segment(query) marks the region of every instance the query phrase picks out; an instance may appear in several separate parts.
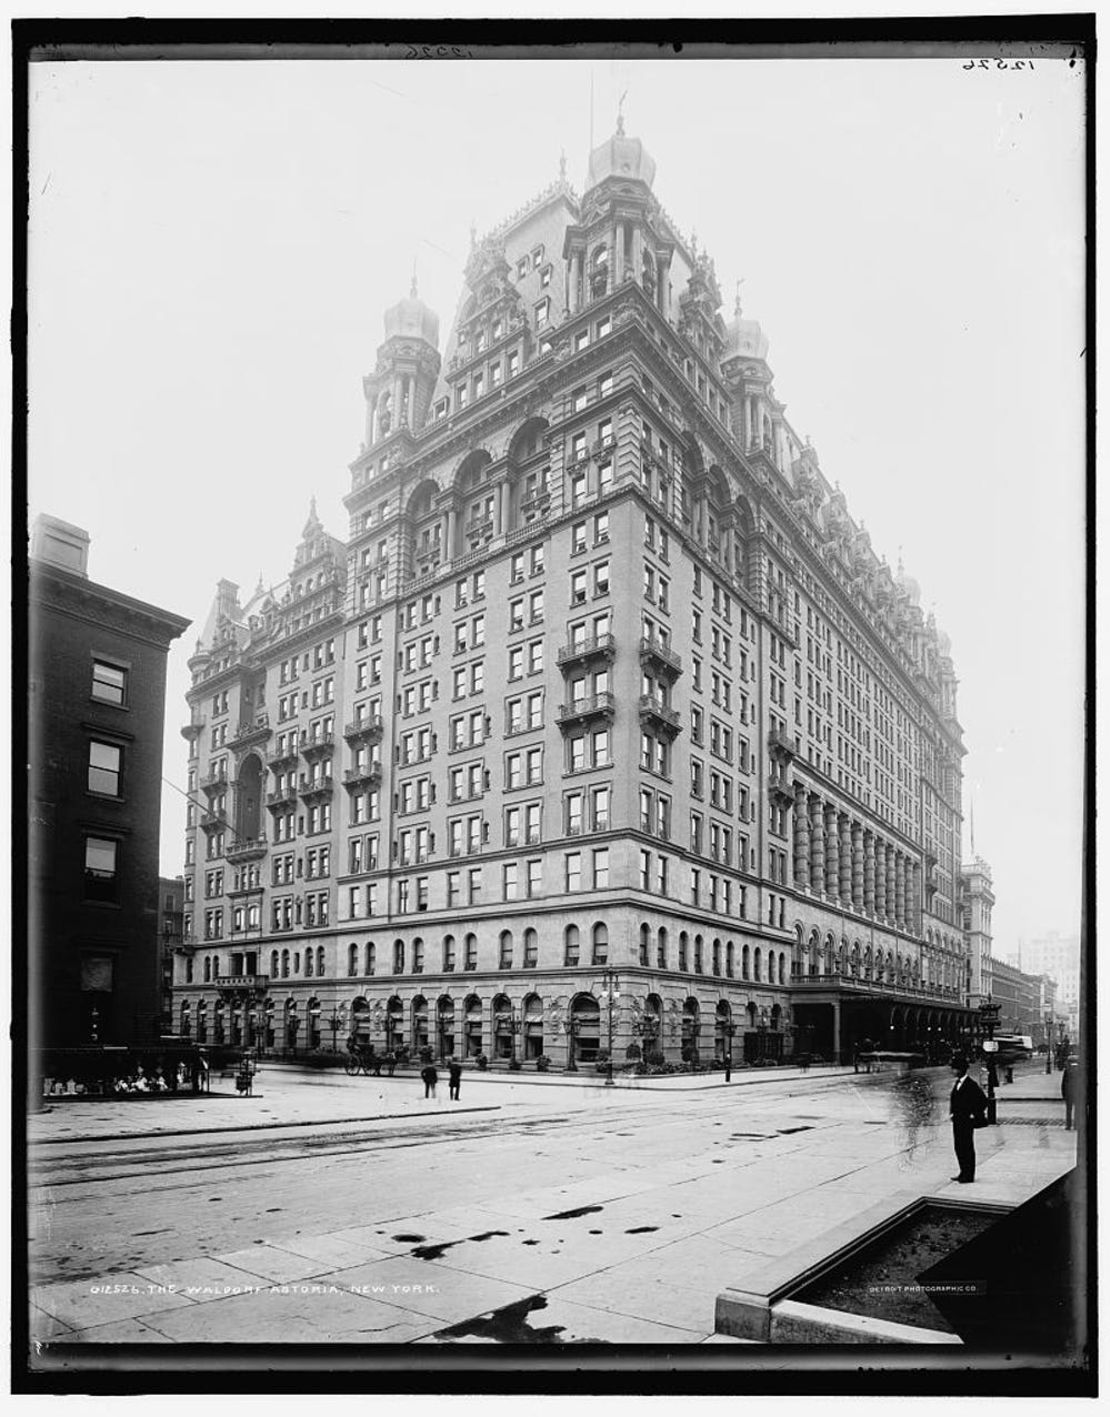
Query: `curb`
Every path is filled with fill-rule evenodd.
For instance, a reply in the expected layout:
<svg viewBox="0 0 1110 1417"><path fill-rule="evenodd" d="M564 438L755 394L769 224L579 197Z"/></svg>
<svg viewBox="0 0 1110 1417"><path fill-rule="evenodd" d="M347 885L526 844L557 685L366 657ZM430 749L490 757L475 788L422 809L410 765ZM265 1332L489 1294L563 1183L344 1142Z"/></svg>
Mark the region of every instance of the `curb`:
<svg viewBox="0 0 1110 1417"><path fill-rule="evenodd" d="M138 1139L154 1140L168 1137L205 1136L220 1133L232 1133L300 1127L342 1126L357 1123L430 1117L430 1116L499 1111L500 1105L495 1105L393 1114L380 1114L364 1117L350 1117L283 1122L249 1123L238 1125L145 1132L136 1132L29 1139L29 1147L111 1141L128 1141Z"/></svg>

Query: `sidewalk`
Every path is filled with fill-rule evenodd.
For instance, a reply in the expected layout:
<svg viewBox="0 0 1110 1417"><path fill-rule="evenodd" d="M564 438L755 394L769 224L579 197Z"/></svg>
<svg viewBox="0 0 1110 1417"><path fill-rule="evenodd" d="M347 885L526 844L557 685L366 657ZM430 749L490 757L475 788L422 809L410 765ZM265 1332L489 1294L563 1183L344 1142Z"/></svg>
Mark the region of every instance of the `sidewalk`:
<svg viewBox="0 0 1110 1417"><path fill-rule="evenodd" d="M1056 1128L997 1127L977 1134L979 1165L973 1197L952 1181L951 1130L942 1119L907 1136L890 1089L862 1086L825 1089L805 1100L739 1088L735 1110L720 1093L662 1098L564 1088L561 1106L579 1101L576 1129L512 1128L501 1135L451 1139L452 1174L415 1162L410 1142L374 1153L375 1186L366 1188L364 1160L320 1156L312 1187L317 1199L309 1210L289 1210L290 1188L276 1194L258 1172L210 1183L220 1197L258 1195L281 1212L252 1211L249 1223L212 1233L213 1216L135 1248L89 1278L63 1278L58 1270L33 1292L35 1336L60 1342L253 1342L599 1342L679 1345L726 1341L714 1334L714 1299L726 1288L742 1289L767 1263L827 1234L881 1200L906 1193L1012 1206L1036 1193L1074 1164L1075 1135ZM344 1090L310 1088L287 1077L282 1120L302 1093L345 1100ZM132 1225L171 1224L128 1209ZM514 1105L506 1088L494 1082L485 1091ZM540 1115L522 1104L517 1119Z"/></svg>

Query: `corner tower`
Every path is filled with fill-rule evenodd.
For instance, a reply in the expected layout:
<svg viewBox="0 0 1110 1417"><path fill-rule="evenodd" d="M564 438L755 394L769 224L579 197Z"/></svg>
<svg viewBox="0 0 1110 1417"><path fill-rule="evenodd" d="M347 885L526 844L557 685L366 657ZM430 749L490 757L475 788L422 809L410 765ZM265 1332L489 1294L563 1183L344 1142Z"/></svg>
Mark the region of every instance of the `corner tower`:
<svg viewBox="0 0 1110 1417"><path fill-rule="evenodd" d="M363 380L367 408L366 427L366 445L371 446L399 429L418 430L425 420L440 367L438 348L439 319L437 315L419 299L415 277L409 295L385 313L385 340L378 350L374 373Z"/></svg>

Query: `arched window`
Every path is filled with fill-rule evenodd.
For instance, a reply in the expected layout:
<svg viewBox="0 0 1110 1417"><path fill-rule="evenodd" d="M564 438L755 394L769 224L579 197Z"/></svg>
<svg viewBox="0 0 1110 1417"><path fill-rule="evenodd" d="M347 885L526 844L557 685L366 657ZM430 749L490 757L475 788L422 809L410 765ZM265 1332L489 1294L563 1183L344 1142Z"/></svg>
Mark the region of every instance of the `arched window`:
<svg viewBox="0 0 1110 1417"><path fill-rule="evenodd" d="M443 972L454 972L456 967L456 946L454 936L449 934L443 937Z"/></svg>
<svg viewBox="0 0 1110 1417"><path fill-rule="evenodd" d="M535 928L529 928L524 931L523 942L524 953L523 966L527 968L536 968L538 963L538 936Z"/></svg>
<svg viewBox="0 0 1110 1417"><path fill-rule="evenodd" d="M715 938L712 947L712 974L719 976L721 972L721 942L719 938Z"/></svg>
<svg viewBox="0 0 1110 1417"><path fill-rule="evenodd" d="M703 946L704 945L703 938L700 934L695 936L694 945L694 971L698 973L704 972Z"/></svg>
<svg viewBox="0 0 1110 1417"><path fill-rule="evenodd" d="M317 977L323 977L325 973L325 951L323 946L317 947Z"/></svg>
<svg viewBox="0 0 1110 1417"><path fill-rule="evenodd" d="M657 964L659 969L666 970L668 967L668 961L667 954L668 944L667 931L665 927L660 927L658 931L657 946Z"/></svg>
<svg viewBox="0 0 1110 1417"><path fill-rule="evenodd" d="M603 244L597 247L592 254L590 265L590 296L595 299L605 295L608 289L609 249Z"/></svg>
<svg viewBox="0 0 1110 1417"><path fill-rule="evenodd" d="M741 978L747 981L750 977L750 948L746 943L742 946L741 957Z"/></svg>
<svg viewBox="0 0 1110 1417"><path fill-rule="evenodd" d="M578 927L574 925L567 925L565 932L565 966L575 966L579 965L580 949L580 933Z"/></svg>
<svg viewBox="0 0 1110 1417"><path fill-rule="evenodd" d="M599 922L594 925L592 933L592 964L597 965L606 965L608 961L608 933L607 926L603 923Z"/></svg>
<svg viewBox="0 0 1110 1417"><path fill-rule="evenodd" d="M733 940L728 940L726 944L726 973L727 977L734 977L735 957L735 948Z"/></svg>
<svg viewBox="0 0 1110 1417"><path fill-rule="evenodd" d="M678 970L684 972L688 970L688 937L687 932L681 931L679 937Z"/></svg>
<svg viewBox="0 0 1110 1417"><path fill-rule="evenodd" d="M348 976L353 977L357 975L358 971L358 944L351 944L348 949Z"/></svg>
<svg viewBox="0 0 1110 1417"><path fill-rule="evenodd" d="M277 978L279 973L279 955L277 950L271 951L270 962L270 978Z"/></svg>
<svg viewBox="0 0 1110 1417"><path fill-rule="evenodd" d="M787 957L785 952L780 952L779 959L779 977L778 981L780 985L784 985L787 981Z"/></svg>
<svg viewBox="0 0 1110 1417"><path fill-rule="evenodd" d="M211 956L205 956L204 961L204 983L211 983Z"/></svg>
<svg viewBox="0 0 1110 1417"><path fill-rule="evenodd" d="M186 1037L190 1036L191 1026L191 1007L189 1001L184 1001L181 1006L180 1015L180 1032L181 1036Z"/></svg>
<svg viewBox="0 0 1110 1417"><path fill-rule="evenodd" d="M306 977L312 977L314 973L314 952L312 948L307 948L305 954L305 973Z"/></svg>
<svg viewBox="0 0 1110 1417"><path fill-rule="evenodd" d="M651 931L649 925L646 923L642 923L640 929L639 962L641 966L649 966Z"/></svg>
<svg viewBox="0 0 1110 1417"><path fill-rule="evenodd" d="M504 970L513 968L513 937L510 931L506 930L500 933L499 942L499 968Z"/></svg>
<svg viewBox="0 0 1110 1417"><path fill-rule="evenodd" d="M761 982L762 968L762 953L760 947L756 947L754 951L753 964L753 976L755 982Z"/></svg>
<svg viewBox="0 0 1110 1417"><path fill-rule="evenodd" d="M286 979L289 975L290 963L290 953L288 949L282 950L281 965L281 977Z"/></svg>
<svg viewBox="0 0 1110 1417"><path fill-rule="evenodd" d="M365 965L364 974L371 975L375 972L376 954L376 948L373 941L368 941L365 947Z"/></svg>

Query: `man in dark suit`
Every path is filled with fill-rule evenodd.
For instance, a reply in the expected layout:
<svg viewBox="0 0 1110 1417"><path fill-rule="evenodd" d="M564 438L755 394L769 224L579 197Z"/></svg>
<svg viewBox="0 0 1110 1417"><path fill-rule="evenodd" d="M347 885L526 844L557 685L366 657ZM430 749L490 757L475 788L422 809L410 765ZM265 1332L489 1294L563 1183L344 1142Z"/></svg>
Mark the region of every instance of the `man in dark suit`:
<svg viewBox="0 0 1110 1417"><path fill-rule="evenodd" d="M964 1184L974 1182L976 1160L974 1141L974 1129L985 1124L987 1099L978 1083L968 1075L969 1063L965 1055L957 1055L951 1062L957 1078L950 1095L950 1116L953 1128L954 1147L960 1173L952 1179Z"/></svg>

